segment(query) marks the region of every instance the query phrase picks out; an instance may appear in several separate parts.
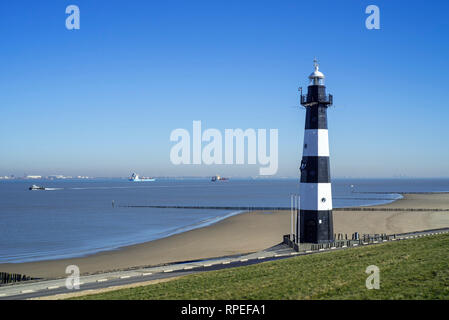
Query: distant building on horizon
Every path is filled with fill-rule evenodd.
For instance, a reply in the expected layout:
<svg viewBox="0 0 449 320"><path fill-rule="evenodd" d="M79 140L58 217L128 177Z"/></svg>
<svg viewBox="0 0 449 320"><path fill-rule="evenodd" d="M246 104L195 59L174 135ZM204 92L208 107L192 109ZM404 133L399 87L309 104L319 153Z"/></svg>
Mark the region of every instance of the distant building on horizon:
<svg viewBox="0 0 449 320"><path fill-rule="evenodd" d="M25 178L28 179L42 179L42 176L40 175L26 175Z"/></svg>

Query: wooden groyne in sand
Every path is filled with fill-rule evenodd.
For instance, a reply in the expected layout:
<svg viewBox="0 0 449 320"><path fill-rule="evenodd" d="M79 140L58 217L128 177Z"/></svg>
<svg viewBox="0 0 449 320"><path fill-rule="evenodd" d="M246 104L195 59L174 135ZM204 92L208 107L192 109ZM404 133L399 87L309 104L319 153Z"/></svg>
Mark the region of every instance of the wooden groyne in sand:
<svg viewBox="0 0 449 320"><path fill-rule="evenodd" d="M136 208L161 208L184 209L199 209L222 210L227 210L250 211L268 211L289 210L292 208L288 207L279 207L239 206L198 206L164 205L122 205L119 207ZM366 207L349 207L347 208L333 208L333 211L402 211L425 212L448 212L449 208L388 208Z"/></svg>
<svg viewBox="0 0 449 320"><path fill-rule="evenodd" d="M19 274L14 273L0 272L0 284L4 284L20 282L25 281L33 280L33 278L25 275Z"/></svg>

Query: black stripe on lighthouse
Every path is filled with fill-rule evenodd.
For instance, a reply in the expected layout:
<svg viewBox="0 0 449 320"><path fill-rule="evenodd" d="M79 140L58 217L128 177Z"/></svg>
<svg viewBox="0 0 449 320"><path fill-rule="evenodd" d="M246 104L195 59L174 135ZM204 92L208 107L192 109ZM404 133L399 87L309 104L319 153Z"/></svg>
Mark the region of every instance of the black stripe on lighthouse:
<svg viewBox="0 0 449 320"><path fill-rule="evenodd" d="M300 183L331 183L330 177L329 160L329 156L303 156L301 164L301 178Z"/></svg>
<svg viewBox="0 0 449 320"><path fill-rule="evenodd" d="M327 122L327 106L323 105L319 105L317 106L307 107L306 116L305 129L328 129Z"/></svg>
<svg viewBox="0 0 449 320"><path fill-rule="evenodd" d="M333 221L332 210L322 210L318 211L312 210L300 210L300 216L298 220L299 227L300 231L299 232L301 238L301 242L314 243L319 243L328 242L334 238L333 231Z"/></svg>

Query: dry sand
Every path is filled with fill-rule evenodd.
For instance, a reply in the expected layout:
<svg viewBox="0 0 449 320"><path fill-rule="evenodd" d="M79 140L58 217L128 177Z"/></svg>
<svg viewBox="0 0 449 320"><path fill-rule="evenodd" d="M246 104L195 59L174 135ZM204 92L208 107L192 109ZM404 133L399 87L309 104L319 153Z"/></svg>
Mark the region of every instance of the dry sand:
<svg viewBox="0 0 449 320"><path fill-rule="evenodd" d="M375 234L376 233L385 233L390 234L449 227L449 211L432 211L334 211L334 232L351 234L354 232ZM389 204L376 206L366 207L369 208L382 209L386 208L393 209L449 209L449 193L431 193L427 194L405 194L404 198Z"/></svg>
<svg viewBox="0 0 449 320"><path fill-rule="evenodd" d="M290 211L285 211L265 212L249 212L234 216L213 225L158 240L122 248L117 250L103 252L86 257L14 264L0 264L0 271L23 274L36 277L49 278L61 277L65 276L65 268L69 265L75 264L79 267L82 274L101 272L137 267L159 265L175 262L210 258L228 255L248 253L268 248L280 243L283 235L290 233ZM449 227L449 211L442 212L428 211L413 212L407 211L334 211L334 233L385 233L390 234L438 228ZM387 205L376 206L372 208L414 208L449 209L449 193L437 194L408 194L402 199Z"/></svg>

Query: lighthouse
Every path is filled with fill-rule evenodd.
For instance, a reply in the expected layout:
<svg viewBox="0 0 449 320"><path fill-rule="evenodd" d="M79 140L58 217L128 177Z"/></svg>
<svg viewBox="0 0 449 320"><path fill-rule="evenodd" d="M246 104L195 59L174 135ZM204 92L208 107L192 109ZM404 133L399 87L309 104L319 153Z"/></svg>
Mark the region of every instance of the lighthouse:
<svg viewBox="0 0 449 320"><path fill-rule="evenodd" d="M319 65L315 58L314 63L315 70L309 76L310 83L306 95L301 94L301 104L306 108L305 130L304 135L303 154L300 169L300 202L299 217L297 217L296 234L301 239L294 239L303 243L321 243L333 241L332 197L329 155L329 147L327 117L327 108L332 104L333 98L331 94L327 95L324 83L325 75L319 71Z"/></svg>

